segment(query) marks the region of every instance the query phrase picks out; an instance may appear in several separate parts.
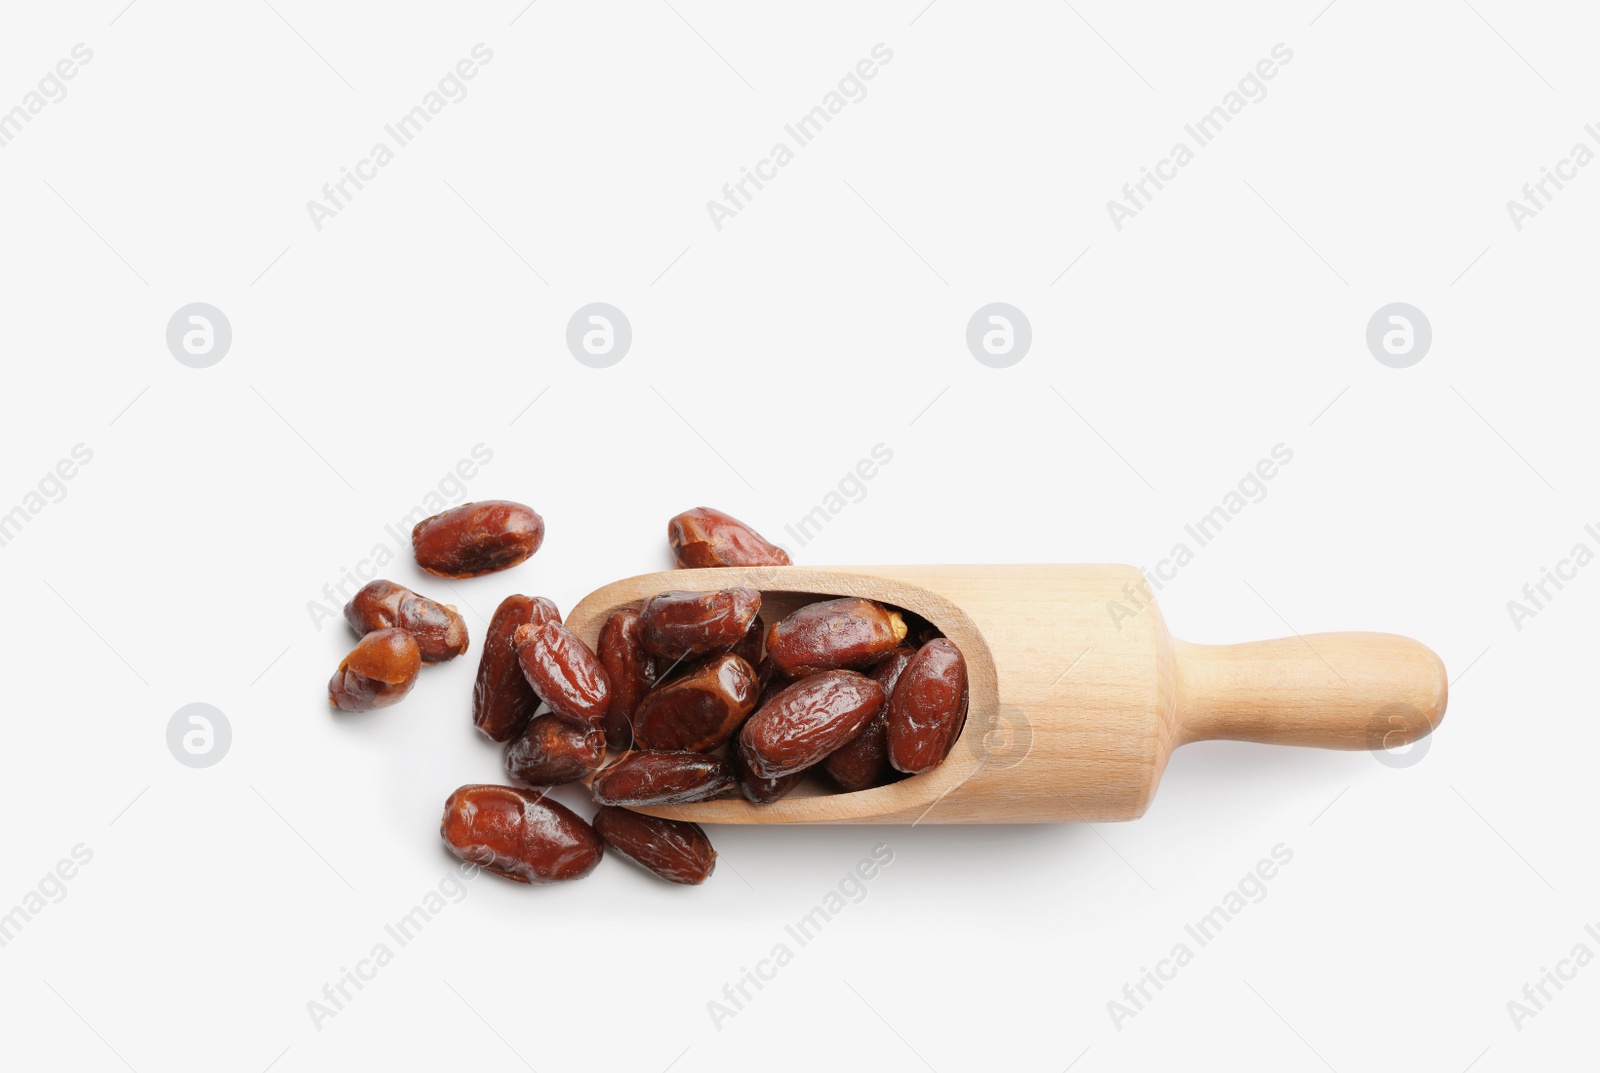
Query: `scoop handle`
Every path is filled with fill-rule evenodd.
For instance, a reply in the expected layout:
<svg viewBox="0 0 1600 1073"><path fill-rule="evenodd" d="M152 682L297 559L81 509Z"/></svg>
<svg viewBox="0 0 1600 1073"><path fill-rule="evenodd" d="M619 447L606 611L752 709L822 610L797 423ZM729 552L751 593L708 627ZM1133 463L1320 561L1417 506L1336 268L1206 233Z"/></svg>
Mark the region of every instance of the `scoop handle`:
<svg viewBox="0 0 1600 1073"><path fill-rule="evenodd" d="M1430 733L1441 721L1447 704L1448 681L1442 661L1429 648L1410 638L1391 634L1350 632L1305 635L1235 645L1201 645L1176 641L1180 735L1182 741L1225 739L1343 749L1388 749L1408 744Z"/></svg>

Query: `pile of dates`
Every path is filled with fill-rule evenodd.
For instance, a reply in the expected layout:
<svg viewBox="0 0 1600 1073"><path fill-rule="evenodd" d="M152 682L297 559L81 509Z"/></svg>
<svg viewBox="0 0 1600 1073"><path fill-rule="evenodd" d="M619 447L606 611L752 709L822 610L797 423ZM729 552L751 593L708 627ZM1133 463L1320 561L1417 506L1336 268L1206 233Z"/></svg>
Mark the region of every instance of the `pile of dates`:
<svg viewBox="0 0 1600 1073"><path fill-rule="evenodd" d="M532 883L580 878L596 868L607 846L670 882L698 884L710 875L717 857L700 825L629 812L634 807L687 803L739 796L759 806L781 799L814 772L843 792L860 791L928 771L944 760L962 728L969 698L963 654L927 622L899 609L861 598L818 599L767 625L757 589L731 588L715 591L668 591L611 614L599 632L597 652L564 625L555 604L546 598L511 595L498 606L488 627L474 684L472 714L479 732L505 745L504 770L517 785L464 785L447 800L440 833L451 852L505 878ZM466 627L454 610L388 581L374 581L353 597L344 614L362 639L330 681L330 700L341 709L354 711L394 704L411 689L422 663L449 659L467 650ZM419 523L412 537L419 566L444 578L472 577L518 564L538 550L544 521L519 503L467 503ZM667 531L675 559L681 568L790 565L786 553L731 516L703 506L671 518ZM587 780L599 810L590 823L547 795L550 787Z"/></svg>

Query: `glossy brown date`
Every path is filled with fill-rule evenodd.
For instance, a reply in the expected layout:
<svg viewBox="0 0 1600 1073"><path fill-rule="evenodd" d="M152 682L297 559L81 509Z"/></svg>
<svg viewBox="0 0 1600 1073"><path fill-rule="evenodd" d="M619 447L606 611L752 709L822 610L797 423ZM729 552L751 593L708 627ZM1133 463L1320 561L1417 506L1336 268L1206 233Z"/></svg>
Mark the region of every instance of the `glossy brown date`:
<svg viewBox="0 0 1600 1073"><path fill-rule="evenodd" d="M366 584L344 607L344 618L359 636L383 628L400 628L411 634L417 642L422 660L430 663L448 660L465 652L468 646L468 634L462 616L453 609L388 580L379 579Z"/></svg>
<svg viewBox="0 0 1600 1073"><path fill-rule="evenodd" d="M534 718L523 733L509 744L504 755L504 768L512 778L537 786L557 785L581 780L599 767L605 755L606 743L604 732L597 728L577 728L556 715L547 713Z"/></svg>
<svg viewBox="0 0 1600 1073"><path fill-rule="evenodd" d="M668 660L679 660L729 648L741 642L760 609L761 597L757 589L733 588L711 592L671 591L647 599L640 612L642 642L647 652Z"/></svg>
<svg viewBox="0 0 1600 1073"><path fill-rule="evenodd" d="M895 648L906 635L906 626L899 613L873 601L856 598L841 598L813 603L800 608L771 627L766 638L767 653L779 671L791 678L826 670L839 669L860 670L871 666Z"/></svg>
<svg viewBox="0 0 1600 1073"><path fill-rule="evenodd" d="M742 657L729 653L707 657L693 665L686 673L654 689L643 699L633 717L634 735L640 749L656 751L711 751L729 740L754 708L761 689L754 668Z"/></svg>
<svg viewBox="0 0 1600 1073"><path fill-rule="evenodd" d="M893 768L909 774L917 774L936 767L947 755L963 723L968 701L968 681L965 661L959 649L947 639L937 638L924 645L903 672L890 699L887 726L888 755Z"/></svg>
<svg viewBox="0 0 1600 1073"><path fill-rule="evenodd" d="M768 804L785 796L804 779L807 769L772 778L764 778L755 774L751 768L747 751L737 739L729 746L728 757L737 781L740 793L753 804Z"/></svg>
<svg viewBox="0 0 1600 1073"><path fill-rule="evenodd" d="M680 884L696 885L705 881L712 873L717 855L703 829L698 824L643 815L613 806L602 806L593 819L593 827L608 847L667 881Z"/></svg>
<svg viewBox="0 0 1600 1073"><path fill-rule="evenodd" d="M683 568L782 565L790 565L790 558L783 550L765 539L744 523L723 512L707 507L698 507L675 516L668 522L668 538L677 566Z"/></svg>
<svg viewBox="0 0 1600 1073"><path fill-rule="evenodd" d="M832 670L811 675L783 689L746 722L739 737L754 775L768 779L790 774L814 765L855 736L877 711L884 698L882 687L870 677L848 670Z"/></svg>
<svg viewBox="0 0 1600 1073"><path fill-rule="evenodd" d="M542 544L545 527L540 515L527 506L502 499L466 503L421 521L413 528L412 541L416 562L427 572L446 578L470 578L516 566L534 554Z"/></svg>
<svg viewBox="0 0 1600 1073"><path fill-rule="evenodd" d="M699 664L718 655L729 654L740 656L754 668L767 662L762 655L764 644L765 627L761 616L757 614L739 641L731 646L715 650L702 656L674 661L662 674L657 683L658 687L697 668Z"/></svg>
<svg viewBox="0 0 1600 1073"><path fill-rule="evenodd" d="M536 791L497 785L466 785L455 791L445 803L440 835L453 854L506 878L525 883L542 883L583 878L597 866L603 855L603 842L590 825L564 806Z"/></svg>
<svg viewBox="0 0 1600 1073"><path fill-rule="evenodd" d="M580 727L601 727L609 703L611 689L608 675L600 661L584 642L558 621L519 627L513 637L522 671L538 696L558 716Z"/></svg>
<svg viewBox="0 0 1600 1073"><path fill-rule="evenodd" d="M643 650L639 613L632 609L622 609L608 617L598 638L598 656L609 678L612 692L603 723L608 746L621 751L634 746L633 717L640 702L656 684L657 676L654 659Z"/></svg>
<svg viewBox="0 0 1600 1073"><path fill-rule="evenodd" d="M763 660L765 625L762 617L759 613L754 616L742 637L728 651L744 659L754 668Z"/></svg>
<svg viewBox="0 0 1600 1073"><path fill-rule="evenodd" d="M516 737L528 724L539 704L539 698L521 670L514 641L514 633L520 626L561 621L555 603L542 597L512 595L502 601L493 616L486 632L473 691L473 720L478 729L492 740L502 743Z"/></svg>
<svg viewBox="0 0 1600 1073"><path fill-rule="evenodd" d="M734 774L725 760L707 754L688 752L634 752L621 757L596 775L591 785L594 801L603 805L640 806L694 802L716 797L735 787Z"/></svg>
<svg viewBox="0 0 1600 1073"><path fill-rule="evenodd" d="M341 663L329 683L329 702L344 711L363 711L390 706L401 700L415 685L421 665L420 651L416 640L406 631L397 627L368 632Z"/></svg>
<svg viewBox="0 0 1600 1073"><path fill-rule="evenodd" d="M762 699L755 701L755 707L760 707L767 702L781 689L789 683L788 679L778 673L778 665L773 664L773 656L762 656L762 663L755 665L755 678L762 683Z"/></svg>
<svg viewBox="0 0 1600 1073"><path fill-rule="evenodd" d="M911 663L916 650L900 646L871 669L868 675L883 688L884 698L877 711L862 730L823 761L824 769L844 791L853 792L883 784L893 779L894 771L887 756L887 717L890 698L906 667Z"/></svg>

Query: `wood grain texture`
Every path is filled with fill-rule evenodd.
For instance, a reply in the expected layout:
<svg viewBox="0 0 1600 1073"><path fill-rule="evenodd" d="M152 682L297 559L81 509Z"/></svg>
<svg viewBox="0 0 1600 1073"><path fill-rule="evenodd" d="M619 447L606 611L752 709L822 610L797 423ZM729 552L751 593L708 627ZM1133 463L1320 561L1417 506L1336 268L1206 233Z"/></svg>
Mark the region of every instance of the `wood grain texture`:
<svg viewBox="0 0 1600 1073"><path fill-rule="evenodd" d="M606 616L663 591L752 587L763 591L763 617L769 624L807 602L834 596L862 596L902 607L928 619L960 648L968 664L970 696L967 723L946 761L933 771L889 785L848 794L801 790L771 805L729 800L637 809L654 815L712 823L1003 823L1126 820L1146 811L1172 750L1185 742L1221 738L1351 749L1398 747L1431 731L1443 718L1447 690L1444 666L1428 648L1405 637L1370 633L1322 634L1227 646L1193 645L1174 639L1153 603L1130 618L1111 615L1112 600L1128 607L1127 587L1144 584L1135 567L1115 565L983 565L973 566L767 567L676 570L623 579L589 594L568 615L567 625L593 647Z"/></svg>

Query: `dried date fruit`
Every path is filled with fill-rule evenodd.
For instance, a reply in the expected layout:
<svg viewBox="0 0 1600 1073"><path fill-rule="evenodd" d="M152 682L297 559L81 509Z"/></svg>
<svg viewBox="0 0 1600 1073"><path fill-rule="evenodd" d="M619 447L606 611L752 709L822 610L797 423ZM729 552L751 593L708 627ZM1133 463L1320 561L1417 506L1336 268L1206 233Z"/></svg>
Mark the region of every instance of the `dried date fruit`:
<svg viewBox="0 0 1600 1073"><path fill-rule="evenodd" d="M949 752L964 720L968 698L968 682L965 661L959 649L947 639L937 638L922 647L903 672L890 699L887 726L888 757L895 769L910 774L925 772L938 765Z"/></svg>
<svg viewBox="0 0 1600 1073"><path fill-rule="evenodd" d="M767 655L757 667L757 676L762 685L762 692L756 706L758 711L773 697L795 681L782 674Z"/></svg>
<svg viewBox="0 0 1600 1073"><path fill-rule="evenodd" d="M510 568L526 560L538 550L544 538L544 522L540 515L527 506L502 499L466 503L421 521L413 528L412 541L416 562L427 572L446 578L469 578Z"/></svg>
<svg viewBox="0 0 1600 1073"><path fill-rule="evenodd" d="M698 660L686 673L652 690L639 705L633 720L635 738L641 749L656 751L711 751L730 739L754 708L760 689L754 668L742 657L729 653Z"/></svg>
<svg viewBox="0 0 1600 1073"><path fill-rule="evenodd" d="M768 804L785 796L804 779L807 769L772 778L762 778L751 770L748 754L741 742L735 741L729 747L728 757L738 783L740 793L753 804Z"/></svg>
<svg viewBox="0 0 1600 1073"><path fill-rule="evenodd" d="M368 632L341 663L329 683L329 702L344 711L362 711L390 706L403 698L415 685L421 665L420 650L414 637L404 630L395 627Z"/></svg>
<svg viewBox="0 0 1600 1073"><path fill-rule="evenodd" d="M660 678L658 686L697 669L700 664L722 654L733 654L745 659L753 668L766 661L762 655L765 629L761 615L757 614L738 642L732 645L692 659L681 659L674 662Z"/></svg>
<svg viewBox="0 0 1600 1073"><path fill-rule="evenodd" d="M794 678L824 670L841 669L860 670L871 666L895 648L906 637L906 625L899 613L873 601L856 598L840 598L813 603L800 608L771 627L766 638L766 652L783 675Z"/></svg>
<svg viewBox="0 0 1600 1073"><path fill-rule="evenodd" d="M884 699L875 715L857 735L827 757L823 762L824 769L847 793L870 788L891 781L894 771L887 756L887 717L890 698L906 667L911 663L916 650L900 646L872 668L869 675L884 689Z"/></svg>
<svg viewBox="0 0 1600 1073"><path fill-rule="evenodd" d="M696 885L705 881L712 873L717 855L699 824L647 816L613 806L604 806L598 810L593 820L594 829L612 850L645 868L664 880L679 884Z"/></svg>
<svg viewBox="0 0 1600 1073"><path fill-rule="evenodd" d="M797 772L817 763L853 737L872 718L883 701L883 690L879 683L852 670L832 670L811 675L783 689L746 722L739 736L754 775L768 779Z"/></svg>
<svg viewBox="0 0 1600 1073"><path fill-rule="evenodd" d="M473 719L478 729L492 740L502 742L512 739L525 729L538 707L539 699L521 670L514 641L515 630L524 625L561 621L555 603L542 597L512 595L502 601L493 616L486 632L473 691Z"/></svg>
<svg viewBox="0 0 1600 1073"><path fill-rule="evenodd" d="M522 883L542 883L583 878L597 866L603 855L603 842L590 825L569 809L537 791L498 785L466 785L455 791L445 803L440 835L452 853L493 873Z"/></svg>
<svg viewBox="0 0 1600 1073"><path fill-rule="evenodd" d="M520 668L537 695L558 716L582 727L600 727L609 705L611 690L609 678L600 660L583 641L558 621L519 626L513 637Z"/></svg>
<svg viewBox="0 0 1600 1073"><path fill-rule="evenodd" d="M758 613L751 621L744 635L729 651L733 654L745 659L753 668L759 664L763 658L765 627L762 617Z"/></svg>
<svg viewBox="0 0 1600 1073"><path fill-rule="evenodd" d="M647 599L640 612L642 641L646 651L669 660L679 660L729 648L741 642L760 609L761 597L757 589L732 588L713 592L671 591Z"/></svg>
<svg viewBox="0 0 1600 1073"><path fill-rule="evenodd" d="M598 637L598 655L611 683L612 693L603 722L607 743L612 749L625 750L633 747L633 716L640 702L656 684L657 676L654 660L642 647L639 612L632 609L622 609L609 616Z"/></svg>
<svg viewBox="0 0 1600 1073"><path fill-rule="evenodd" d="M668 523L668 538L677 566L683 568L745 566L790 565L791 560L785 551L766 540L747 525L725 513L708 507L698 507L673 517Z"/></svg>
<svg viewBox="0 0 1600 1073"><path fill-rule="evenodd" d="M902 645L892 650L888 655L872 666L867 673L884 688L886 697L892 694L905 670L921 646Z"/></svg>
<svg viewBox="0 0 1600 1073"><path fill-rule="evenodd" d="M507 747L504 757L505 771L514 778L533 785L546 786L574 782L586 777L600 766L605 754L606 742L604 732L597 728L579 728L549 713L534 718L523 733Z"/></svg>
<svg viewBox="0 0 1600 1073"><path fill-rule="evenodd" d="M468 646L468 634L462 616L453 609L388 580L379 579L366 584L344 607L344 618L359 636L384 628L400 628L411 634L417 642L422 660L430 663L448 660L465 652Z"/></svg>
<svg viewBox="0 0 1600 1073"><path fill-rule="evenodd" d="M684 752L634 752L621 757L596 775L591 785L594 800L601 805L641 806L695 802L714 798L735 786L734 774L725 760L702 753Z"/></svg>

